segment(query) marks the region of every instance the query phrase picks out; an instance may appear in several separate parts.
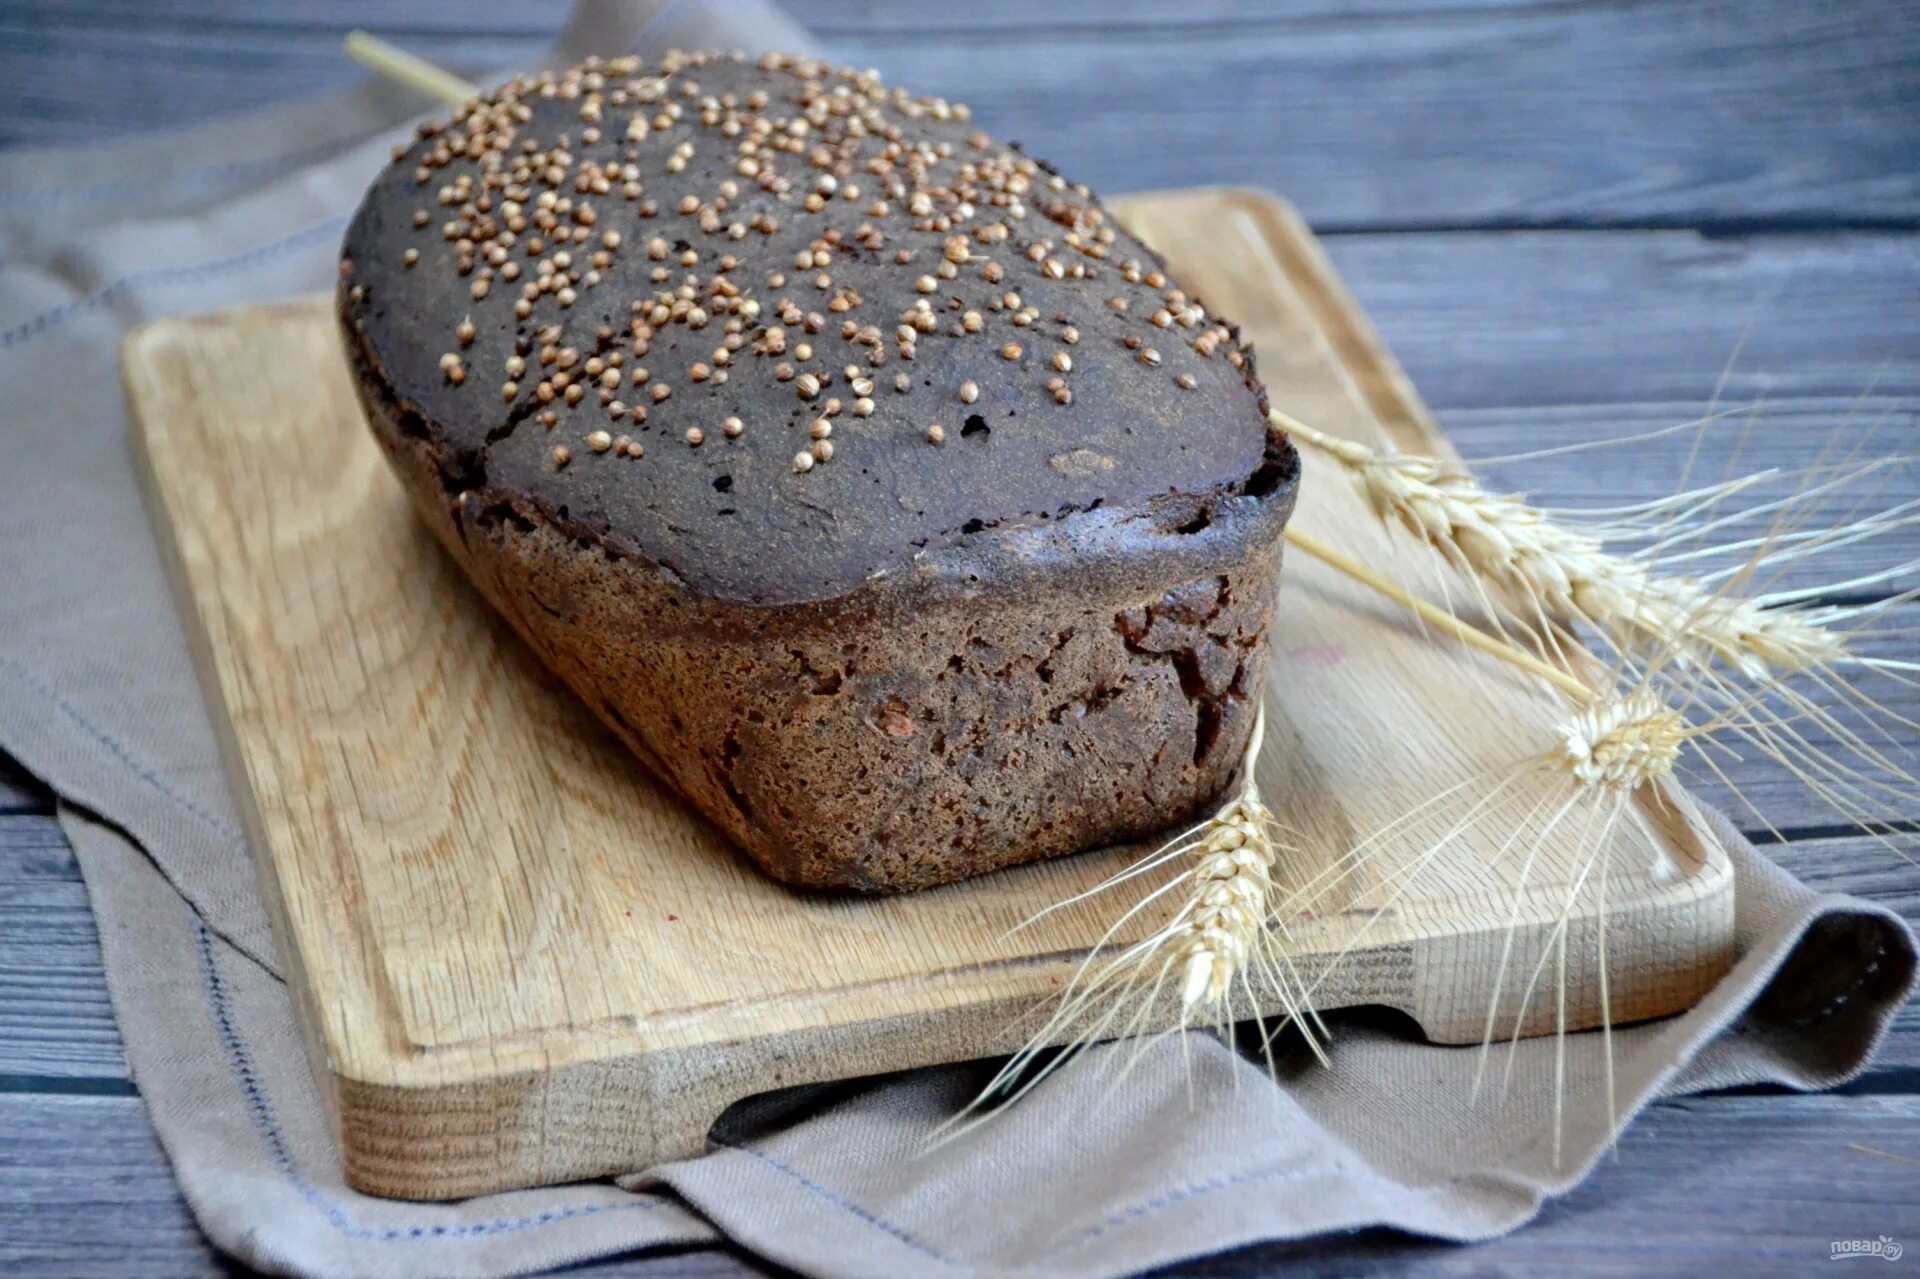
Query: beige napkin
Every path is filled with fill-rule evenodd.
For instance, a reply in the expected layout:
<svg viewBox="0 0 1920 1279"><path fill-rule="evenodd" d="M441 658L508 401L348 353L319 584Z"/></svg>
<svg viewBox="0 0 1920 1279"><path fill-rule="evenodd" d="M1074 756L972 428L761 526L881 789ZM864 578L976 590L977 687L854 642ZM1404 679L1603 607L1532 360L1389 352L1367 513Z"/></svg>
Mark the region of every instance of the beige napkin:
<svg viewBox="0 0 1920 1279"><path fill-rule="evenodd" d="M1570 1040L1564 1156L1553 1160L1551 1041L1522 1044L1505 1095L1469 1102L1474 1051L1426 1046L1364 1014L1338 1017L1330 1068L1287 1060L1279 1084L1211 1038L1162 1049L1110 1095L1099 1054L1056 1077L1001 1120L926 1156L920 1138L978 1089L986 1068L968 1065L761 1099L728 1115L709 1155L614 1184L578 1185L434 1205L374 1200L346 1189L298 1036L198 688L133 478L114 347L129 326L161 314L234 305L327 286L346 216L417 101L374 85L185 137L95 152L0 155L0 369L10 411L0 439L0 745L56 791L98 915L109 985L132 1068L189 1203L216 1244L264 1269L307 1275L441 1276L522 1274L621 1251L729 1241L810 1275L1116 1275L1257 1241L1379 1224L1460 1240L1509 1231L1585 1173L1607 1144L1598 1035ZM1727 831L1737 870L1742 961L1697 1010L1616 1035L1619 1098L1629 1109L1671 1091L1767 1081L1828 1087L1860 1069L1915 978L1913 940L1896 916L1864 902L1812 893ZM568 30L566 52L706 46L805 47L807 37L762 0L718 4L588 3ZM665 1256L661 1272L685 1273L695 1259Z"/></svg>

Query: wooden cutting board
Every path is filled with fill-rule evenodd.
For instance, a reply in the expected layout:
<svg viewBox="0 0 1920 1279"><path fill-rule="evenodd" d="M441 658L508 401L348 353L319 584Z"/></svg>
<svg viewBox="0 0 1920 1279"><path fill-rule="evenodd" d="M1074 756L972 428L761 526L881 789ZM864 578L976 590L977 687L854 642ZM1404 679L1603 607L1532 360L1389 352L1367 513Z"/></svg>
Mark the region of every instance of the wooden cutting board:
<svg viewBox="0 0 1920 1279"><path fill-rule="evenodd" d="M1139 850L1107 850L892 900L804 898L765 880L643 771L490 613L415 519L361 421L325 299L154 323L129 337L123 357L151 504L199 656L350 1182L373 1193L431 1199L612 1174L699 1152L723 1107L763 1089L997 1054L1015 1048L1110 921L1151 886L1146 880L1079 904L1009 938L1013 925L1104 880ZM1281 867L1286 883L1304 883L1367 835L1419 810L1292 929L1319 1007L1390 1004L1443 1044L1478 1042L1509 937L1508 979L1498 984L1500 1033L1551 1031L1554 999L1520 997L1565 912L1569 1022L1596 1025L1599 903L1583 829L1538 830L1550 777L1513 787L1507 803L1469 813L1490 780L1548 747L1563 708L1543 686L1423 634L1396 610L1304 557L1291 556L1277 626L1263 790L1300 839ZM1122 210L1197 295L1250 330L1277 406L1334 433L1433 453L1447 447L1301 221L1278 200L1214 189L1132 199ZM1645 803L1612 836L1606 921L1614 1021L1668 1014L1697 1000L1731 962L1732 870L1683 795ZM1342 480L1308 466L1299 524L1411 584L1433 582L1431 555L1382 530ZM1683 869L1666 883L1649 873L1658 845Z"/></svg>

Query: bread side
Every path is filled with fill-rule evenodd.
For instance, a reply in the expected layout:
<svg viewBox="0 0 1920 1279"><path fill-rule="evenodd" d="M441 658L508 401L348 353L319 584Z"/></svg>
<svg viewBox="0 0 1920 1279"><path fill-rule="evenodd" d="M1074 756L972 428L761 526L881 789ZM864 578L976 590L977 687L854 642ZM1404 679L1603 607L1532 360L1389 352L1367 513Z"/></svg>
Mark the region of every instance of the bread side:
<svg viewBox="0 0 1920 1279"><path fill-rule="evenodd" d="M369 419L425 520L491 604L644 762L714 822L768 874L801 887L876 891L911 889L1148 834L1189 819L1211 804L1236 773L1266 674L1283 525L1298 477L1281 456L1264 491L1170 498L1130 512L1093 512L1047 528L992 535L831 602L768 606L715 600L691 591L658 565L606 545L510 493L451 485L437 446L363 368L360 384Z"/></svg>

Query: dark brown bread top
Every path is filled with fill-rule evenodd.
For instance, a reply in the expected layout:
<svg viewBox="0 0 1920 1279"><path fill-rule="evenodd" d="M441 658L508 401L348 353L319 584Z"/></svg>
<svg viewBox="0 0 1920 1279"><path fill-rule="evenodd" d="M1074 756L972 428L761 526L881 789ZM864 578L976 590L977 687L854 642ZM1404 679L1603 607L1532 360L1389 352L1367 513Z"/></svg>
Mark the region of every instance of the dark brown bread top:
<svg viewBox="0 0 1920 1279"><path fill-rule="evenodd" d="M971 129L965 107L885 89L874 76L782 56L671 55L656 67L625 58L512 82L421 135L372 186L346 237L341 302L356 363L435 448L448 489L524 507L616 552L644 556L708 597L758 604L843 596L872 576L1002 531L1139 506L1163 495L1262 494L1293 473L1292 457L1266 427L1265 398L1236 332L1165 278L1158 258L1113 221L1087 189Z"/></svg>

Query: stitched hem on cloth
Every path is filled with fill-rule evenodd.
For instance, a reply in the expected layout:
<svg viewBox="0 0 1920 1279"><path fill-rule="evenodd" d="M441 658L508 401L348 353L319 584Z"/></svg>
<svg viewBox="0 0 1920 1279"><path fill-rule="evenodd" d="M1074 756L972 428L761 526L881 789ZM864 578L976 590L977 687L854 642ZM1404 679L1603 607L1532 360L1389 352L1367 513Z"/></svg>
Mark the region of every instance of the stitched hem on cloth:
<svg viewBox="0 0 1920 1279"><path fill-rule="evenodd" d="M191 265L151 268L127 273L87 295L41 313L30 320L0 332L0 351L17 349L135 287L167 287L230 271L250 268L305 247L323 234L341 230L347 221L347 214L336 214L285 236L244 252Z"/></svg>
<svg viewBox="0 0 1920 1279"><path fill-rule="evenodd" d="M420 1224L408 1227L373 1227L356 1223L341 1204L304 1176L292 1155L253 1062L252 1054L233 1019L228 988L219 968L213 933L196 917L194 933L205 993L227 1061L244 1097L250 1122L277 1170L296 1192L341 1234L351 1238L384 1242L398 1242L470 1237L507 1233L610 1212L655 1210L669 1205L665 1200L636 1197L626 1202L590 1205L481 1222Z"/></svg>

